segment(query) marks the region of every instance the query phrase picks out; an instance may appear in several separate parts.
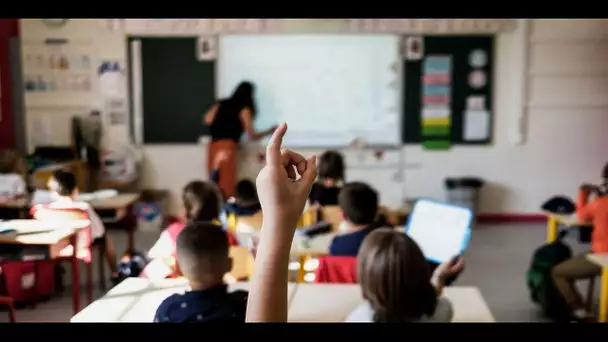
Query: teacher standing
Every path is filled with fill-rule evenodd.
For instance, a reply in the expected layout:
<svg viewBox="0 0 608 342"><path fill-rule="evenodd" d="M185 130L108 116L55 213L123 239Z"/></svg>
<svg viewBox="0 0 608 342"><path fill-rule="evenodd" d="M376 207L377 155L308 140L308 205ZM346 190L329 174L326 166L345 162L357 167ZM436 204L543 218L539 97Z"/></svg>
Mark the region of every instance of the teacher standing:
<svg viewBox="0 0 608 342"><path fill-rule="evenodd" d="M256 109L253 97L254 87L252 83L248 82L241 82L230 97L225 99L220 100L211 107L204 117L204 123L210 127L211 141L208 151L208 170L210 173L216 157L218 153L223 152L228 156L226 161L221 164L219 172L219 186L225 196L229 197L234 196L237 176L237 147L244 132L246 132L249 140L256 141L272 133L276 128L276 126L262 132L256 132L253 127L253 122L256 116Z"/></svg>

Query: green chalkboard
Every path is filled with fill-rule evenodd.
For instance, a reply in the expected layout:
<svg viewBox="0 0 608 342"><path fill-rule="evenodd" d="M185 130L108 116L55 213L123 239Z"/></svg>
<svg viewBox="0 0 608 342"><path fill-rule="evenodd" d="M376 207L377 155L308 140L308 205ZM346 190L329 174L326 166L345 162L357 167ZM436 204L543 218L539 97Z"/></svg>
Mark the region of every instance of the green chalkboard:
<svg viewBox="0 0 608 342"><path fill-rule="evenodd" d="M215 61L199 61L196 56L196 47L197 39L184 37L172 38L130 37L129 41L137 40L141 41L141 76L143 115L143 139L146 144L186 144L198 142L200 136L208 134L208 129L202 122L203 114L215 103ZM131 66L133 57L129 50L129 60Z"/></svg>
<svg viewBox="0 0 608 342"><path fill-rule="evenodd" d="M484 145L492 142L492 128L488 139L480 141L464 141L463 134L464 114L468 97L477 95L485 97L485 107L490 113L490 127L493 127L493 112L494 50L494 36L485 35L481 36L429 36L423 37L423 58L418 60L404 60L404 67L403 82L404 88L403 99L402 142L406 144L417 144L422 142L421 132L422 92L423 85L422 80L424 56L433 55L443 55L452 57L451 109L452 113L451 134L452 145ZM481 70L486 76L486 85L478 89L474 89L469 83L469 75L474 70ZM476 50L484 50L487 57L487 63L481 67L473 67L470 62L470 53Z"/></svg>

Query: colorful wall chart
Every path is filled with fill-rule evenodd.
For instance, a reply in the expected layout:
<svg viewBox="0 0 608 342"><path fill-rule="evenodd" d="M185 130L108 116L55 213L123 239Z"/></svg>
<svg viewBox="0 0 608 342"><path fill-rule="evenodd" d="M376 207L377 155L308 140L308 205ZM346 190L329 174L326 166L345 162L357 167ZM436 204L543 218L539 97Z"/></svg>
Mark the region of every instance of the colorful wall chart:
<svg viewBox="0 0 608 342"><path fill-rule="evenodd" d="M446 148L457 145L481 146L491 144L493 139L494 49L494 35L467 35L463 36L412 36L404 37L403 52L403 84L404 88L402 106L403 117L402 124L402 142L406 144L421 144L429 148ZM449 128L449 139L443 134Z"/></svg>
<svg viewBox="0 0 608 342"><path fill-rule="evenodd" d="M451 116L452 78L452 56L447 56L429 55L424 59L423 64L422 81L421 132L423 140L423 146L428 149L449 149L451 145Z"/></svg>

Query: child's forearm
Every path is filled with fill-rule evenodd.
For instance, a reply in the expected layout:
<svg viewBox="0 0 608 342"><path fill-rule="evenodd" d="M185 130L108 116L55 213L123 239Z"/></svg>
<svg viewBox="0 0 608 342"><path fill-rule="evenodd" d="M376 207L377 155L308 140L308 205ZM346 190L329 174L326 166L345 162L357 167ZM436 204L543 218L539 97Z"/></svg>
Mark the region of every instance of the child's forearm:
<svg viewBox="0 0 608 342"><path fill-rule="evenodd" d="M294 234L294 229L290 229L286 227L281 227L269 226L265 224L262 229L254 267L255 272L252 277L250 292L256 295L250 295L248 301L246 320L248 322L287 322L287 286L289 255Z"/></svg>

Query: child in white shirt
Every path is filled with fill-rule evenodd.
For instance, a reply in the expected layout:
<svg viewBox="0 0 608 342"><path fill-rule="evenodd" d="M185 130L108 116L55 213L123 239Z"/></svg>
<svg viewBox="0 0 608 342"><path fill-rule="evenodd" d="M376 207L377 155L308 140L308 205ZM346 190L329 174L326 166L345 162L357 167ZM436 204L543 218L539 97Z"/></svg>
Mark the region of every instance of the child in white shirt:
<svg viewBox="0 0 608 342"><path fill-rule="evenodd" d="M79 201L75 200L79 193L75 176L70 172L62 170L57 170L53 172L53 176L49 183L49 188L52 193L53 198L53 202L47 205L37 205L33 211L35 218L37 209L41 208L52 209L74 209L86 212L90 222L92 245L101 244L105 251L106 259L112 272L112 280L116 280L118 276L115 250L112 242L107 236L105 227L99 216L87 202Z"/></svg>
<svg viewBox="0 0 608 342"><path fill-rule="evenodd" d="M22 175L25 171L24 162L16 151L4 151L0 157L0 200L9 200L18 198L26 195L26 183Z"/></svg>

